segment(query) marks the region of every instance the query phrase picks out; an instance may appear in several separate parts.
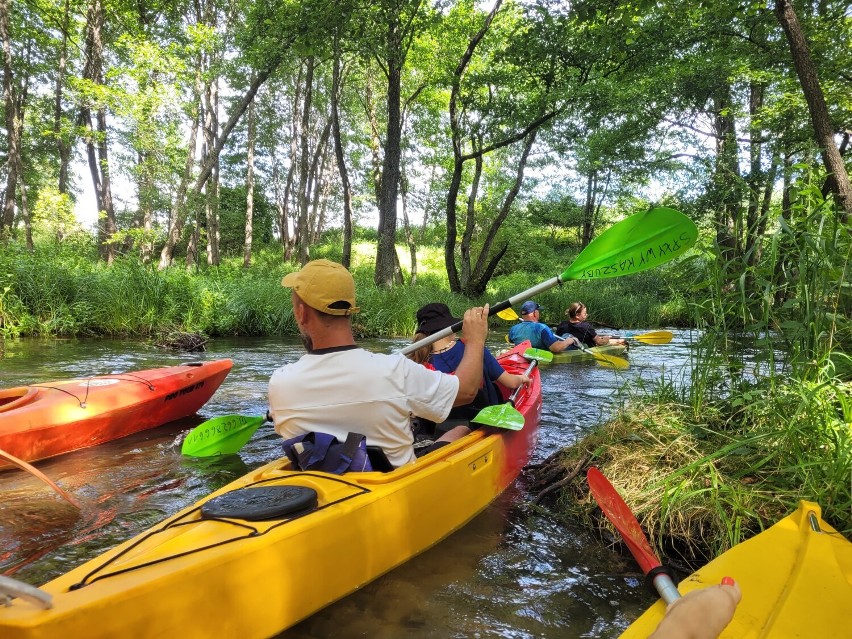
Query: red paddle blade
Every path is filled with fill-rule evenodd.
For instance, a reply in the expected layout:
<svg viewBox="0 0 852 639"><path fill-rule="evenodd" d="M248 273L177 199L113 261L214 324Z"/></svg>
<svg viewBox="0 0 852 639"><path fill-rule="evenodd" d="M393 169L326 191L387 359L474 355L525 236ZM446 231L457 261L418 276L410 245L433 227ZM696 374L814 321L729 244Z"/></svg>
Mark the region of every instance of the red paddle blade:
<svg viewBox="0 0 852 639"><path fill-rule="evenodd" d="M661 566L661 562L655 555L634 515L618 493L608 480L597 468L591 467L587 473L588 484L592 495L606 516L620 533L631 552L645 575L654 568Z"/></svg>

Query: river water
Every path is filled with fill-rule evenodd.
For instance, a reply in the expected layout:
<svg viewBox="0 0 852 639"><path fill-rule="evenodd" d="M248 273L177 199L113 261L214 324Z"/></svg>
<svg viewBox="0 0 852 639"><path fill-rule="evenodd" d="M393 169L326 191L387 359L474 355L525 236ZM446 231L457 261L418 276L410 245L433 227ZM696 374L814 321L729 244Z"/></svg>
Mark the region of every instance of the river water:
<svg viewBox="0 0 852 639"><path fill-rule="evenodd" d="M37 586L149 527L232 480L280 455L280 438L266 424L238 454L221 458L187 459L178 453L185 432L206 419L223 414L264 415L267 383L272 370L299 357L304 352L296 339L225 338L213 340L203 354L167 352L144 342L95 339L6 340L0 366L0 388L171 365L187 361L232 358L235 368L197 416L109 443L38 463L38 468L84 505L79 513L30 475L16 471L0 472L0 572ZM528 638L615 637L655 599L641 583L641 574L632 561L580 527L563 524L544 509L525 507L532 497L523 478L468 525L427 552L278 636L283 639L357 638ZM677 332L669 345L632 344L629 370L619 372L591 364L560 364L542 368L544 407L534 464L569 444L608 417L639 379L649 382L664 376L677 380L689 355L690 333ZM405 345L403 340L370 340L361 343L372 351L387 352ZM506 346L500 333L491 337L492 351Z"/></svg>

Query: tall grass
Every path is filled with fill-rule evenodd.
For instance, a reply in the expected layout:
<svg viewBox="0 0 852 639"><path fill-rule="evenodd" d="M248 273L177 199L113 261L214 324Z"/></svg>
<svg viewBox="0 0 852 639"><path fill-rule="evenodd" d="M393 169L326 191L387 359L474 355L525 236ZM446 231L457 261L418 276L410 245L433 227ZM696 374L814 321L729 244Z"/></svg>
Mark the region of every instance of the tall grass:
<svg viewBox="0 0 852 639"><path fill-rule="evenodd" d="M644 397L638 392L632 407L567 455L567 467L583 455L591 455L625 494L662 551L701 563L790 513L801 498L819 503L828 522L848 536L852 533L852 364L848 350L852 337L852 296L849 276L852 247L849 231L815 191L805 188L790 220L781 219L761 261L750 267L742 261L726 263L709 247L709 259L693 263L695 299L690 303L699 335L683 384L669 378L647 383Z"/></svg>
<svg viewBox="0 0 852 639"><path fill-rule="evenodd" d="M241 257L226 258L218 268L201 265L189 271L181 264L162 271L131 257L121 257L110 267L97 260L91 245L38 244L32 254L13 241L0 250L0 336L39 335L82 335L147 336L169 330L205 333L209 335L279 335L296 333L289 293L280 286L281 277L297 268L296 264L283 262L279 246L264 247L255 252L252 267L244 270ZM361 312L353 320L359 336L408 336L414 333L416 310L425 303L443 301L459 316L469 305L504 300L564 270L575 255L563 255L541 243L542 262L531 262L525 269L495 276L483 298L472 300L450 292L440 244L419 247L417 285L410 285L411 268L406 250L399 249L406 284L389 289L377 288L373 282L375 244L364 239L354 245L353 268ZM663 270L616 280L596 282L573 282L541 296L539 301L547 308L543 319L555 324L564 319L564 309L578 298L589 306L594 319L614 326L641 327L683 323L687 319L686 304ZM311 248L311 256L340 260L340 239L331 233L324 242ZM505 326L495 319L495 328Z"/></svg>

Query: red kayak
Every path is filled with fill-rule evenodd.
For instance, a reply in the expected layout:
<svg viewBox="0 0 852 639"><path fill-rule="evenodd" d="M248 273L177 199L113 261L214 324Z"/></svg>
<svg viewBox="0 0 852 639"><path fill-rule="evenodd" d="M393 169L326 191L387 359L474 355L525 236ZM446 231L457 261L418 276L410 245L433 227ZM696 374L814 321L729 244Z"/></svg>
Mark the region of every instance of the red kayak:
<svg viewBox="0 0 852 639"><path fill-rule="evenodd" d="M0 449L24 461L36 461L113 440L194 414L207 402L231 370L233 363L229 358L208 362L197 362L168 367L78 379L57 381L0 390ZM7 465L0 460L0 468Z"/></svg>

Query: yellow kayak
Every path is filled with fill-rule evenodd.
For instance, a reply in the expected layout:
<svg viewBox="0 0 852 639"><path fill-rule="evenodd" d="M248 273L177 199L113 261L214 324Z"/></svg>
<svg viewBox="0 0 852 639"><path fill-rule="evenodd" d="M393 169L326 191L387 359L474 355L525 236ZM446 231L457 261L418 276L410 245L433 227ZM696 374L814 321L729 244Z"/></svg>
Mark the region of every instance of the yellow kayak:
<svg viewBox="0 0 852 639"><path fill-rule="evenodd" d="M566 350L553 355L553 363L595 362L596 360L592 353L622 357L628 348L625 345L617 344L589 347L584 351L578 349L574 350Z"/></svg>
<svg viewBox="0 0 852 639"><path fill-rule="evenodd" d="M419 459L416 463L387 472L335 474L294 471L285 458L259 468L123 544L42 586L40 591L52 597L52 608L42 609L25 591L26 583L7 584L7 591L16 597L8 608L0 606L0 636L4 639L95 639L172 637L208 639L214 637L263 638L273 636L438 543L478 514L516 478L534 450L541 413L541 385L537 367L514 403L525 419L520 431L484 427ZM528 341L498 359L506 370L520 374L529 364L522 355Z"/></svg>
<svg viewBox="0 0 852 639"><path fill-rule="evenodd" d="M729 550L694 573L679 584L678 589L683 596L692 590L720 583L724 576L733 577L741 587L742 599L729 626L720 635L721 639L773 638L778 639L810 637L835 638L852 636L852 544L821 519L821 510L817 504L802 501L797 510L765 531ZM665 612L665 604L660 600L650 608L621 635L622 639L645 639L656 627Z"/></svg>

